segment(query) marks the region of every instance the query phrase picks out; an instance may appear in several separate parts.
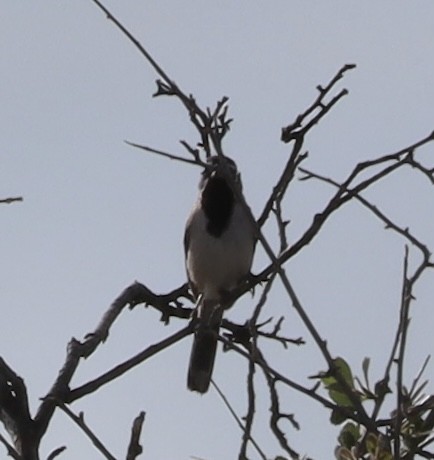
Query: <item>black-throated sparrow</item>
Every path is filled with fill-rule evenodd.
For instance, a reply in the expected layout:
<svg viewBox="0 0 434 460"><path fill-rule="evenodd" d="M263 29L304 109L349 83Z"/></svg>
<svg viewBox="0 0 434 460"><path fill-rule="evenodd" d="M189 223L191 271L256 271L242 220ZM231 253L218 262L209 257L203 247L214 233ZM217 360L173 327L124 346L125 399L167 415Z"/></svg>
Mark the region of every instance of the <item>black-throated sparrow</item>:
<svg viewBox="0 0 434 460"><path fill-rule="evenodd" d="M224 156L211 156L207 161L199 186L199 197L191 212L187 222L184 240L186 267L189 283L196 300L196 314L197 325L195 331L188 372L188 389L202 393L207 391L210 383L215 357L219 329L224 311L232 305L224 300L228 293L236 287L250 272L255 246L255 234L253 226L245 208L238 198L242 192L240 176L233 160Z"/></svg>

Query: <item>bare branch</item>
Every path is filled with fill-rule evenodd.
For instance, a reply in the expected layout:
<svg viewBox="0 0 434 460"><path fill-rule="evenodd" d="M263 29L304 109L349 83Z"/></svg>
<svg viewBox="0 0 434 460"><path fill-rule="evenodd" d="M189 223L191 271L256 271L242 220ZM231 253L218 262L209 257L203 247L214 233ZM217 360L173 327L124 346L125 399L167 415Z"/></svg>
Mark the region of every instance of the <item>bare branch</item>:
<svg viewBox="0 0 434 460"><path fill-rule="evenodd" d="M295 139L303 138L308 131L316 124L317 124L324 115L343 97L349 93L346 89L342 90L327 103L323 101L334 86L344 75L348 71L356 67L356 64L345 64L324 88L319 85L317 87L319 94L317 98L303 113L299 115L293 123L282 129L281 141L288 143ZM315 111L319 112L314 116L303 126L307 118Z"/></svg>
<svg viewBox="0 0 434 460"><path fill-rule="evenodd" d="M425 259L429 261L430 253L427 246L409 232L408 228L404 228L399 226L388 217L376 206L371 203L359 194L354 192L353 189L347 189L347 193L351 195L373 213L377 217L384 222L386 229L391 229L393 230L405 238L412 244L418 248L422 253ZM314 178L332 185L340 189L344 186L331 179L308 170L303 169L302 171L310 178Z"/></svg>
<svg viewBox="0 0 434 460"><path fill-rule="evenodd" d="M271 274L277 265L282 265L312 241L321 229L332 213L338 209L344 204L376 182L390 174L408 162L408 155L416 149L434 141L434 131L427 136L411 145L392 154L385 155L372 160L366 161L358 164L349 175L346 180L342 183L340 188L325 207L322 212L316 214L310 227L308 227L299 239L293 243L290 247L280 254L278 259L274 261L260 273L257 276L258 279L264 280ZM372 174L369 178L362 181L352 188L351 187L352 182L367 169L381 165L387 163L392 163L379 172ZM309 176L310 172L301 168L300 170Z"/></svg>
<svg viewBox="0 0 434 460"><path fill-rule="evenodd" d="M128 305L132 308L139 303L152 305L162 312L162 320L167 323L170 316L189 317L191 309L183 309L179 297L191 298L186 284L168 294L157 295L139 283L133 283L118 296L106 312L94 332L87 335L85 341L81 342L73 338L68 345L67 356L65 362L47 396L43 400L37 412L35 419L39 437L43 437L56 406L55 401L70 402L80 397L80 392L75 393L75 397L71 398L69 385L81 359L90 356L102 342L106 340L110 328L123 309ZM129 368L127 363L121 366L113 373L98 380L97 388L102 384L123 373L136 364L132 364ZM143 360L147 358L147 354L156 352L154 347L150 347L133 359ZM164 349L164 343L172 339L168 338L160 344ZM183 330L186 336L189 332L188 327ZM87 392L93 392L91 384Z"/></svg>
<svg viewBox="0 0 434 460"><path fill-rule="evenodd" d="M191 323L182 329L156 344L150 346L128 360L116 366L95 379L84 384L70 391L68 395L65 398L65 402L72 402L86 395L94 392L107 383L117 378L157 353L179 341L192 333L193 329Z"/></svg>

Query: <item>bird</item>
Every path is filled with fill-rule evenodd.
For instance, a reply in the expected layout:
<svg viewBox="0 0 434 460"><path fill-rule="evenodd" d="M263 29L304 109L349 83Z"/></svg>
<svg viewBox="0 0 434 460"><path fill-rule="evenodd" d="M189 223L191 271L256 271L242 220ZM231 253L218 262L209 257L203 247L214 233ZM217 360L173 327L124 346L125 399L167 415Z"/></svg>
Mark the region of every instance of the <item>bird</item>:
<svg viewBox="0 0 434 460"><path fill-rule="evenodd" d="M188 281L196 303L194 314L194 335L189 364L187 383L189 389L203 394L207 392L211 381L215 358L219 331L224 311L232 306L232 302L228 301L229 293L249 276L254 254L256 239L255 228L243 196L241 179L234 161L227 156L213 155L208 158L201 176L198 198L187 220L184 238L185 262Z"/></svg>

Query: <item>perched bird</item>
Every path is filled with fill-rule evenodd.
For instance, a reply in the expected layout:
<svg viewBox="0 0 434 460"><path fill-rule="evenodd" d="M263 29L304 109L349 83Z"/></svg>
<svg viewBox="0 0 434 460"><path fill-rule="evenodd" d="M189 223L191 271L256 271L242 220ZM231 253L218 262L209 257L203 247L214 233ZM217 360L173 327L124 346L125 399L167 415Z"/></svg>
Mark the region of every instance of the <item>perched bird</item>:
<svg viewBox="0 0 434 460"><path fill-rule="evenodd" d="M186 270L190 286L196 300L196 325L188 372L188 388L193 391L204 393L208 390L214 364L219 330L224 310L233 305L226 300L229 292L249 276L255 245L255 232L245 206L239 200L242 189L240 177L235 162L226 156L211 156L207 161L199 186L199 197L191 212L187 221L184 240Z"/></svg>

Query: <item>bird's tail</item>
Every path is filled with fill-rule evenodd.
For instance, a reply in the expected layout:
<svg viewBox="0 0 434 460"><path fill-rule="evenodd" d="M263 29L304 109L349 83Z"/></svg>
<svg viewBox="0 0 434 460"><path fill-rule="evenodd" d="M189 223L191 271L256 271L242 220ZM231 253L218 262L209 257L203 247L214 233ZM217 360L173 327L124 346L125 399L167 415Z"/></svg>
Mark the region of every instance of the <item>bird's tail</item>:
<svg viewBox="0 0 434 460"><path fill-rule="evenodd" d="M212 313L206 319L203 314L205 309L201 306L202 313L198 319L198 325L194 334L193 344L190 357L187 385L190 390L204 393L208 390L210 383L215 360L216 351L217 347L219 330L223 312L221 308L212 308Z"/></svg>

